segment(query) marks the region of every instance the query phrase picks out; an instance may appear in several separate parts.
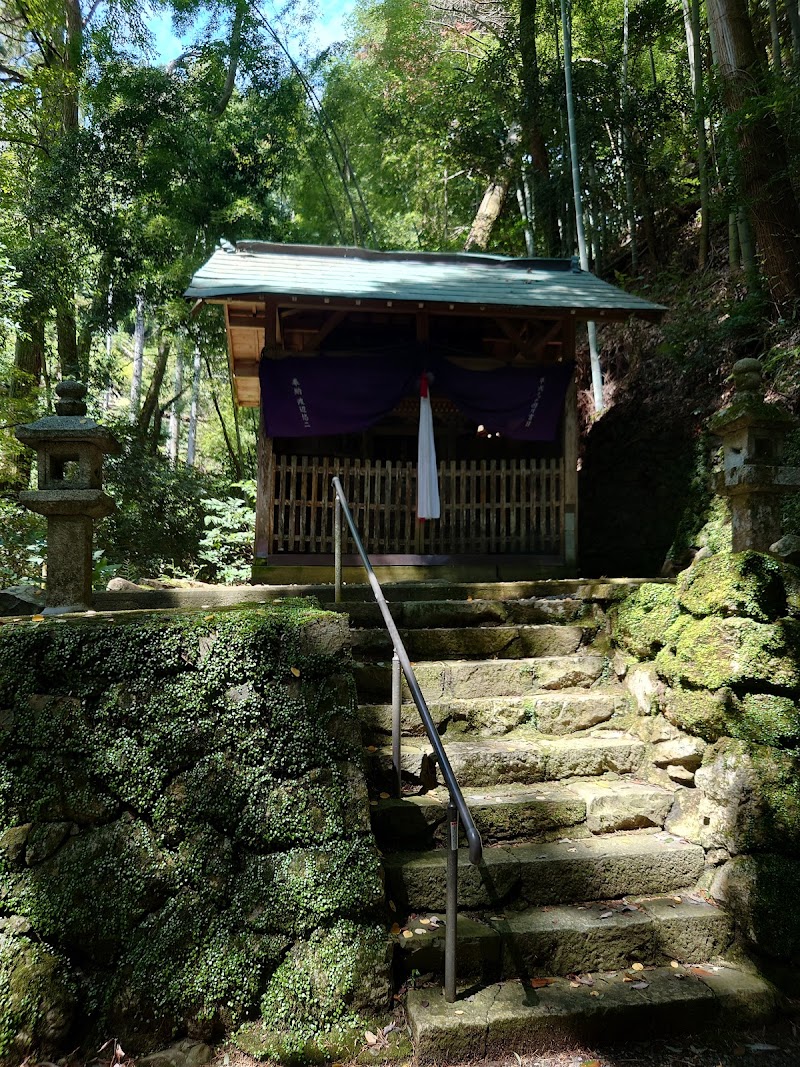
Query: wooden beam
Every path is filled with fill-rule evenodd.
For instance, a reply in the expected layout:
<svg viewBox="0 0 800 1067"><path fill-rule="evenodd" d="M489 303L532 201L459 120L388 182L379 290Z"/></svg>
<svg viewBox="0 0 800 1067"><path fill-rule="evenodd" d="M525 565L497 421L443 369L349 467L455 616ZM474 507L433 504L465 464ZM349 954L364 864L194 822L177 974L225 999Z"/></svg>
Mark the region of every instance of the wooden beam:
<svg viewBox="0 0 800 1067"><path fill-rule="evenodd" d="M338 310L331 315L315 335L313 341L318 350L324 341L330 334L347 316L346 310Z"/></svg>

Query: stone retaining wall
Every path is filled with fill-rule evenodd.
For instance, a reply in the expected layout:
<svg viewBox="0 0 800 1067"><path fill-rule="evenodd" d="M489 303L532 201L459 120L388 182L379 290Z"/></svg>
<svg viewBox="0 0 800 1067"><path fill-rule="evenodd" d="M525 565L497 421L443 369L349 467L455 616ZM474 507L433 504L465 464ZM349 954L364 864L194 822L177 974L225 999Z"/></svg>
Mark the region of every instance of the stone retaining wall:
<svg viewBox="0 0 800 1067"><path fill-rule="evenodd" d="M649 743L648 778L676 786L676 799L665 828L705 848L707 866L703 886L732 911L742 939L765 956L791 961L800 957L800 913L794 905L800 877L800 622L797 611L800 572L760 553L749 552L705 557L681 574L674 585L643 585L611 613L611 633L616 646L615 667L635 699L639 713L631 729Z"/></svg>
<svg viewBox="0 0 800 1067"><path fill-rule="evenodd" d="M379 860L371 833L345 617L321 612L302 601L267 607L180 615L173 612L27 621L0 625L0 1059L17 1064L27 1052L116 1036L128 1052L152 1048L179 1035L210 1040L248 1016L262 1013L266 1023L297 1034L297 1041L385 1005L389 991L385 936L375 920L382 900Z"/></svg>

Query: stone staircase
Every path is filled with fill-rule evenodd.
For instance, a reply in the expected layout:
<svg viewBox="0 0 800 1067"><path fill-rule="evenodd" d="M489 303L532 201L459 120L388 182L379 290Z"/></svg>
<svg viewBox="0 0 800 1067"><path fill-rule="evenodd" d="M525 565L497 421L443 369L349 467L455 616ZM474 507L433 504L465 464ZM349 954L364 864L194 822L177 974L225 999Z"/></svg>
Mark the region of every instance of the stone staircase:
<svg viewBox="0 0 800 1067"><path fill-rule="evenodd" d="M375 604L358 601L356 589L345 590L351 621L356 678L370 775L374 831L383 854L399 984L407 984L406 1010L420 1061L454 1061L578 1040L606 1039L761 1020L776 1008L776 993L739 957L728 916L696 890L706 865L703 849L663 830L674 799L674 786L648 760L648 746L630 730L638 710L612 669L605 629L606 604L625 590L624 583L560 582L386 586L387 596L455 772L485 845L482 866L470 866L465 848L459 857L458 1002L447 1005L441 991L444 945L446 793L413 703L403 703L403 798L391 798L391 646Z"/></svg>

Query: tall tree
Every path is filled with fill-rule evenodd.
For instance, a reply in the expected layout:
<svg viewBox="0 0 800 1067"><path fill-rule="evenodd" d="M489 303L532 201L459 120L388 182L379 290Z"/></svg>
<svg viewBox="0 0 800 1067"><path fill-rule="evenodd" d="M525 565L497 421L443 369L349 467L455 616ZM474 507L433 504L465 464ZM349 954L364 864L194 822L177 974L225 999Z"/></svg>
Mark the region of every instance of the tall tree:
<svg viewBox="0 0 800 1067"><path fill-rule="evenodd" d="M714 38L716 55L735 148L734 161L747 208L752 220L763 272L773 299L780 308L800 296L800 208L790 180L786 147L765 86L765 71L755 46L746 0L707 0L709 28Z"/></svg>

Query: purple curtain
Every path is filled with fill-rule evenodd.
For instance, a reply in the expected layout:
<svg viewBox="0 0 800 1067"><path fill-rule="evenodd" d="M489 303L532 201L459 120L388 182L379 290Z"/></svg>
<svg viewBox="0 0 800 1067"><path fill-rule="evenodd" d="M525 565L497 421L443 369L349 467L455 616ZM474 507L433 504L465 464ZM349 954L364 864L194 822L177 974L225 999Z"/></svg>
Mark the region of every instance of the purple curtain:
<svg viewBox="0 0 800 1067"><path fill-rule="evenodd" d="M358 357L289 357L278 360L261 360L260 375L263 415L268 437L312 437L360 432L387 416L405 396L417 394L422 369L430 374L432 397L448 397L466 417L490 431L518 440L552 442L556 438L567 388L573 372L573 364L559 364L533 368L507 368L485 371L465 369L438 355L415 352L403 355L376 354Z"/></svg>

